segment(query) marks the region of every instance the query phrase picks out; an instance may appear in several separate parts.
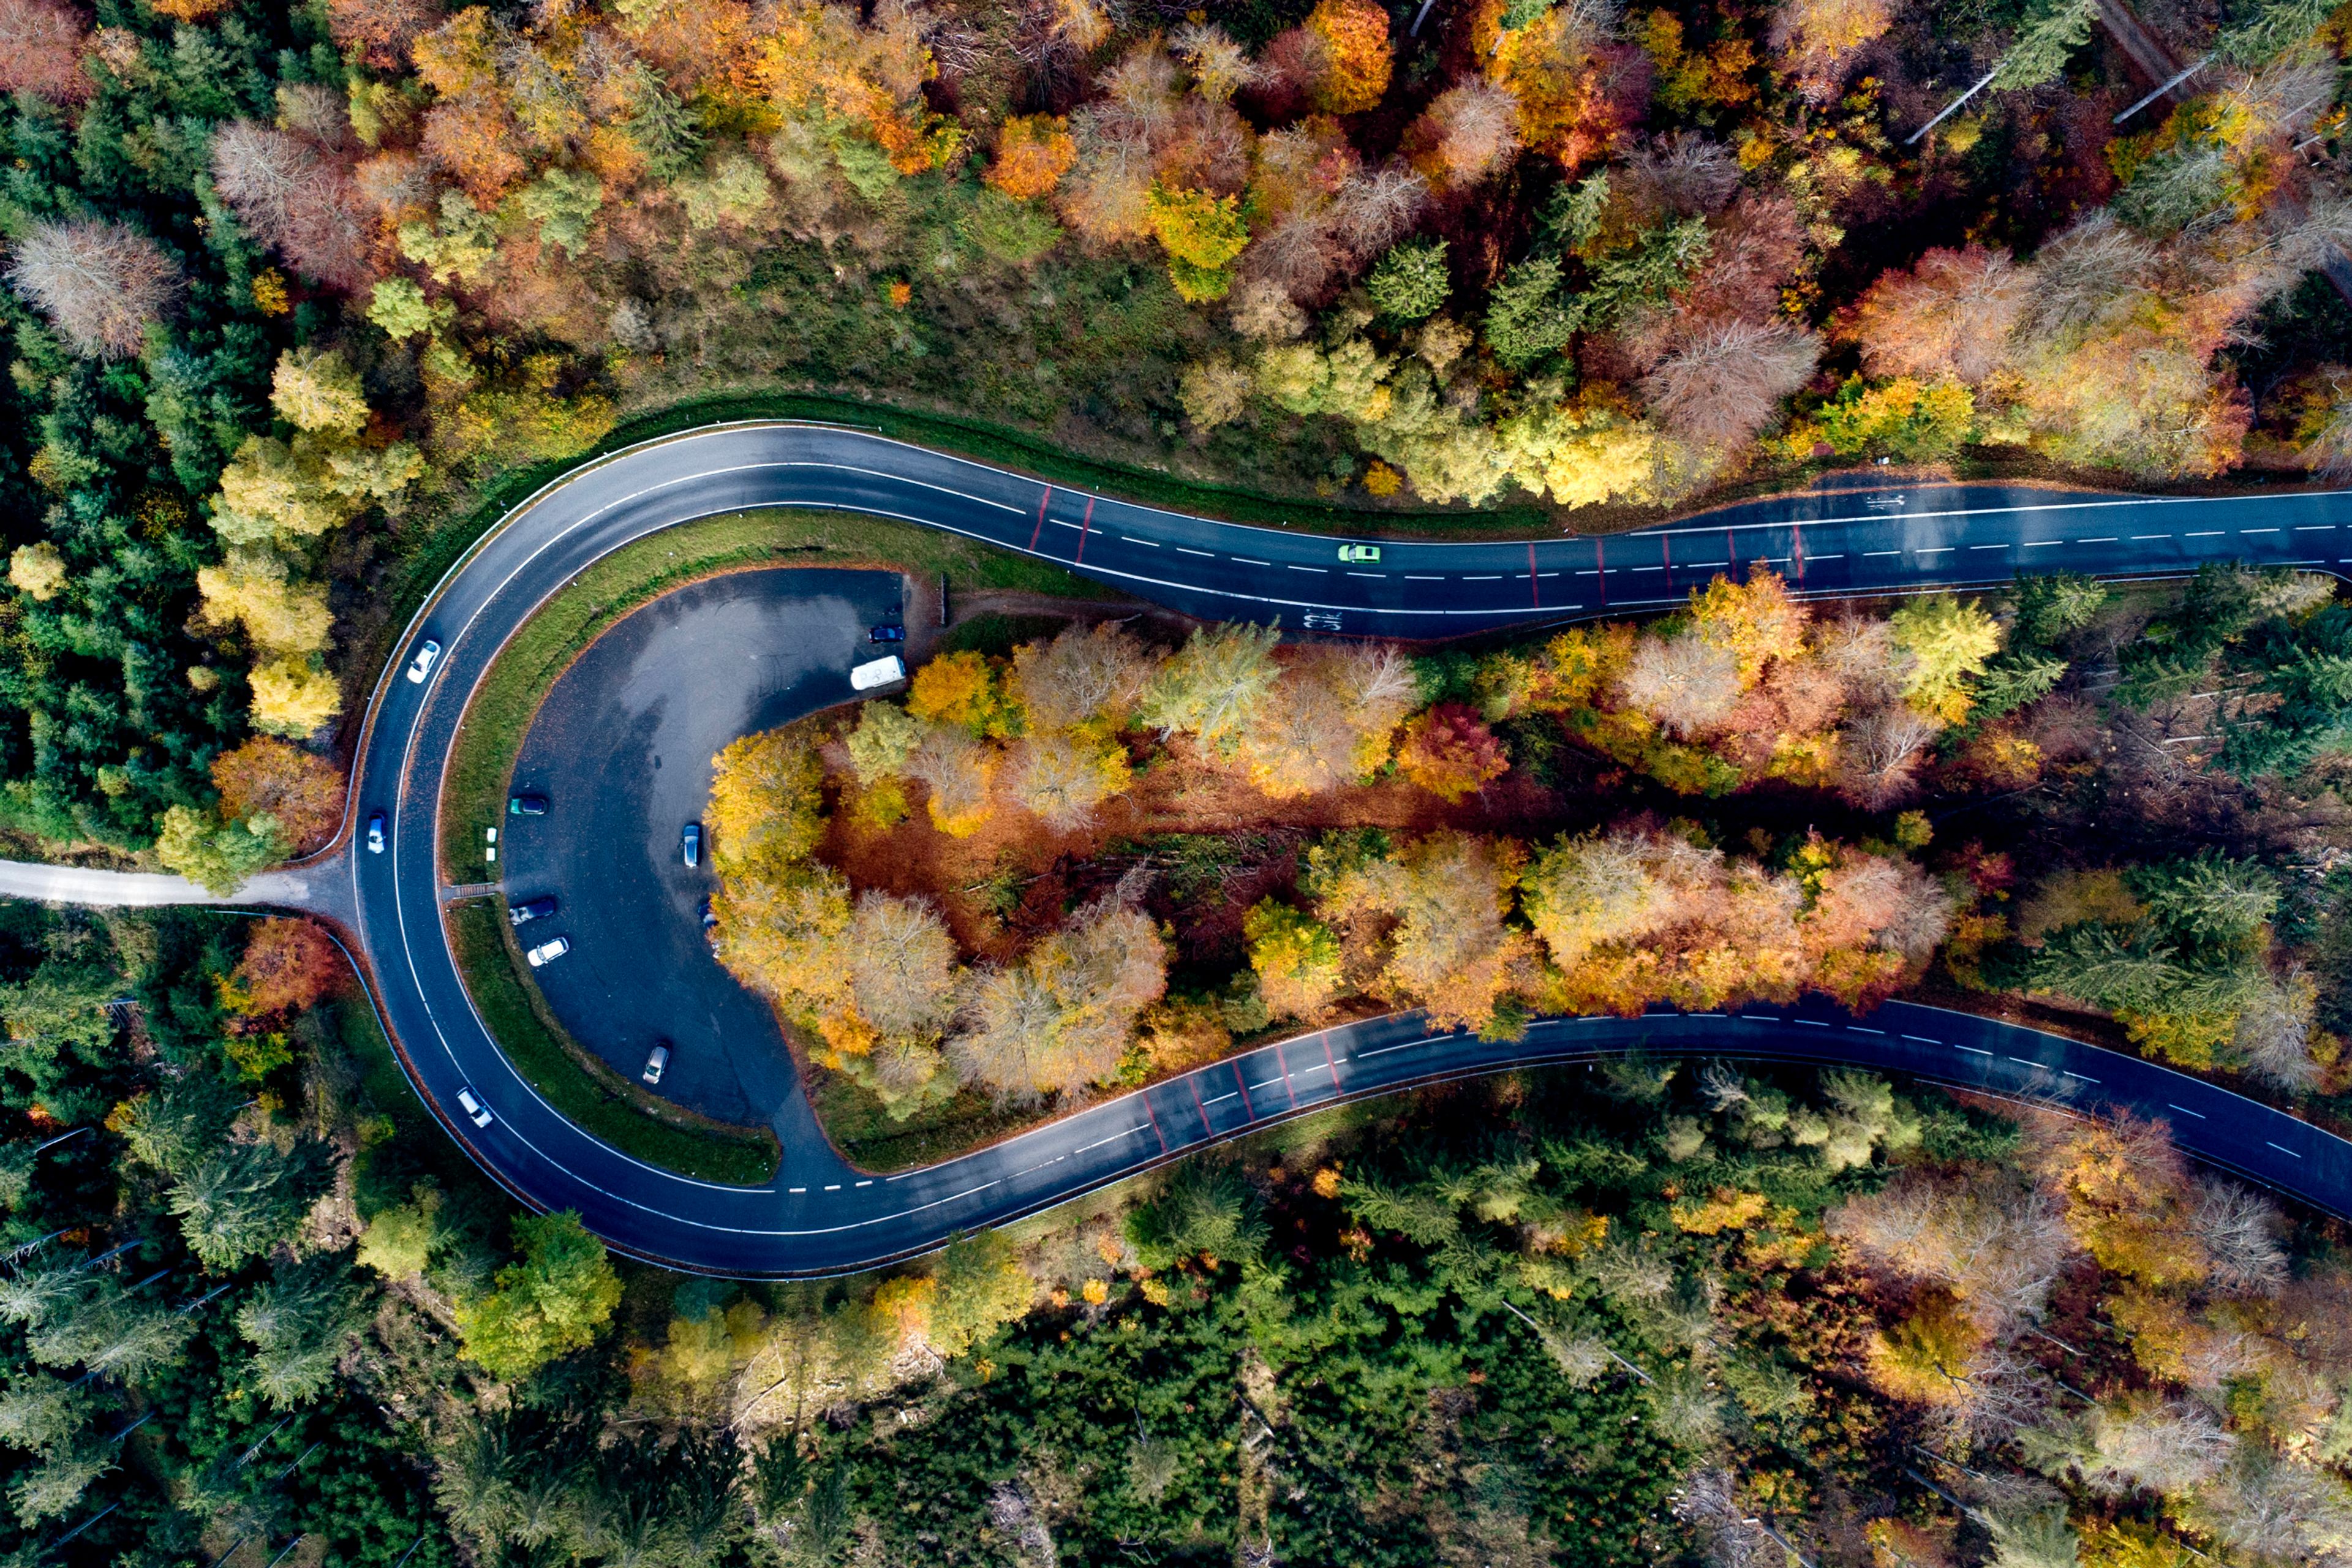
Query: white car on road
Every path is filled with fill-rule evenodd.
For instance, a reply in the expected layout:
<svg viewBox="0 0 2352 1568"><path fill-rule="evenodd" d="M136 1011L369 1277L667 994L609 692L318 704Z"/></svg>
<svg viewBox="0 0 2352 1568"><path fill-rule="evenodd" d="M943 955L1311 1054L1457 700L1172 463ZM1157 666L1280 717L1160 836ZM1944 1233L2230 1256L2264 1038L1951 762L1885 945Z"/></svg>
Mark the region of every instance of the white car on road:
<svg viewBox="0 0 2352 1568"><path fill-rule="evenodd" d="M870 690L905 679L905 666L899 658L894 655L856 665L850 672L850 683L855 690Z"/></svg>
<svg viewBox="0 0 2352 1568"><path fill-rule="evenodd" d="M571 945L567 937L559 936L527 951L526 957L530 965L535 968L541 967L569 952Z"/></svg>
<svg viewBox="0 0 2352 1568"><path fill-rule="evenodd" d="M488 1108L481 1103L469 1088L461 1088L457 1097L461 1109L477 1128L486 1128L493 1122L494 1117Z"/></svg>
<svg viewBox="0 0 2352 1568"><path fill-rule="evenodd" d="M442 652L441 644L428 637L420 644L407 668L406 679L412 683L420 684L424 683Z"/></svg>

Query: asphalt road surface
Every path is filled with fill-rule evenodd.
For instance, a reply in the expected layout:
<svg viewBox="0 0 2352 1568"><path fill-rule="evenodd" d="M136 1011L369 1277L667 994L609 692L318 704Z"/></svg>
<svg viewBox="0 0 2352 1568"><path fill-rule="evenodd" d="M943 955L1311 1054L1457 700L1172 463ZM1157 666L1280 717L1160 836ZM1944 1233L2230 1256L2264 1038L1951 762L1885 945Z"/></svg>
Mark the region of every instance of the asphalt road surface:
<svg viewBox="0 0 2352 1568"><path fill-rule="evenodd" d="M718 887L707 857L697 869L683 864L681 828L706 816L712 756L732 740L851 699L846 668L872 654L867 628L898 617L903 579L888 572L783 569L731 574L690 585L649 603L606 631L551 687L519 756L513 788L548 800L546 816L507 816L501 837L505 887L512 901L556 893L557 915L522 928L530 942L568 934L574 949L535 973L551 1007L574 1038L629 1078L639 1075L656 1039L667 1039L674 1053L656 1092L700 1114L740 1125L772 1124L787 1148L823 1142L771 1009L733 980L712 957L699 924L701 904Z"/></svg>
<svg viewBox="0 0 2352 1568"><path fill-rule="evenodd" d="M2294 564L2339 574L2352 552L2352 512L2342 491L2178 500L1998 487L1834 488L1741 505L1676 526L1612 537L1472 543L1383 541L1378 563L1342 564L1336 540L1216 522L1087 494L849 429L765 424L716 427L634 448L577 471L521 506L456 566L411 626L375 694L357 763L353 820L383 809L393 820L386 854L349 853L349 888L327 900L363 949L384 1016L419 1091L481 1164L531 1204L579 1210L589 1227L625 1251L686 1268L735 1276L807 1276L845 1271L929 1250L953 1234L1034 1211L1253 1127L1337 1100L1434 1080L1632 1048L1858 1065L2093 1110L2124 1108L2169 1121L2185 1150L2338 1214L2352 1215L2352 1146L2280 1112L2143 1062L2028 1030L1896 1005L1860 1021L1814 1010L1542 1023L1513 1046L1422 1034L1405 1018L1311 1035L1113 1100L969 1157L883 1179L852 1171L819 1138L790 1138L776 1181L760 1189L723 1187L653 1169L598 1142L554 1114L510 1068L472 1010L444 936L434 836L441 773L463 706L500 646L564 581L610 550L669 524L756 506L822 506L919 522L1054 561L1127 591L1202 616L1276 620L1288 628L1426 637L1671 603L1711 574L1763 560L1809 595L1895 593L2003 581L2020 568L2137 576L2180 574L2207 560ZM562 963L660 985L656 954L594 951L584 942ZM596 839L624 857L643 853L676 825L652 818ZM446 649L428 681L405 679L411 650L428 637ZM484 1129L457 1114L456 1094L468 1085L496 1116ZM676 811L684 799L655 793L646 809Z"/></svg>

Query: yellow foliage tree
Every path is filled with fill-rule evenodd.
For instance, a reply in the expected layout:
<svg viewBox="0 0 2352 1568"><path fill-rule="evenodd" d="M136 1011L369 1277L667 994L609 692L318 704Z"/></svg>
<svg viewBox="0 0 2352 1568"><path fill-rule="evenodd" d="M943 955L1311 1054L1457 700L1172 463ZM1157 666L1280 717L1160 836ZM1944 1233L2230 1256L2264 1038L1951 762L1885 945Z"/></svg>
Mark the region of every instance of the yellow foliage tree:
<svg viewBox="0 0 2352 1568"><path fill-rule="evenodd" d="M821 765L805 741L787 731L773 731L738 739L713 758L713 781L709 812L714 862L723 875L740 869L780 866L801 860L814 850L824 831Z"/></svg>

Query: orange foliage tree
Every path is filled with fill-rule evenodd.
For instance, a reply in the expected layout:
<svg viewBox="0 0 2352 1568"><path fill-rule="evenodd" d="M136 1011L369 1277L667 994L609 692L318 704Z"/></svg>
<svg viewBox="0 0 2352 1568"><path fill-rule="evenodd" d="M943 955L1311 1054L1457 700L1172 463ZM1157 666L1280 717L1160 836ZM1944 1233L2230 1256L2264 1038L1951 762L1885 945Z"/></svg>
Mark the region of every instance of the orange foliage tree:
<svg viewBox="0 0 2352 1568"><path fill-rule="evenodd" d="M289 853L299 855L320 847L339 825L343 810L346 784L343 773L331 761L276 737L256 737L216 757L210 773L220 796L219 809L224 819L245 820L267 815L276 822Z"/></svg>
<svg viewBox="0 0 2352 1568"><path fill-rule="evenodd" d="M1017 200L1030 200L1050 195L1077 159L1076 145L1062 118L1046 114L1011 118L1003 124L994 162L984 175L986 183Z"/></svg>
<svg viewBox="0 0 2352 1568"><path fill-rule="evenodd" d="M1501 26L1506 0L1482 0L1472 26L1473 49L1486 64L1488 79L1509 92L1517 104L1519 135L1527 147L1550 155L1570 168L1608 153L1643 115L1650 91L1653 67L1641 50L1612 42L1580 19L1578 7L1557 6L1521 27L1507 30Z"/></svg>
<svg viewBox="0 0 2352 1568"><path fill-rule="evenodd" d="M1311 89L1317 108L1334 113L1355 113L1376 107L1387 90L1393 65L1387 8L1372 0L1320 0L1303 26L1323 46L1322 72Z"/></svg>
<svg viewBox="0 0 2352 1568"><path fill-rule="evenodd" d="M310 1006L339 983L344 972L342 956L322 929L307 920L268 919L257 925L231 976L230 987L236 1012L252 1018Z"/></svg>

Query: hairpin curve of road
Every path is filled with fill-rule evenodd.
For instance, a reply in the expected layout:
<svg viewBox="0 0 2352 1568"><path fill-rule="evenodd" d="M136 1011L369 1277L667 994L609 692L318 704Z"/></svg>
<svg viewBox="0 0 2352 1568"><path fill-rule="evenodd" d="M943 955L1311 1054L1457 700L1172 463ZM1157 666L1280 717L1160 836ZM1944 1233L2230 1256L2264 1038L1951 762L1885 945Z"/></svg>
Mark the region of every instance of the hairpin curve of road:
<svg viewBox="0 0 2352 1568"><path fill-rule="evenodd" d="M2066 570L2109 579L2179 577L2210 561L2291 566L2342 576L2352 561L2352 491L2300 491L2214 498L2142 497L1982 484L1828 489L1751 501L1636 533L1513 541L1381 540L1377 563L1343 563L1333 537L1226 523L1089 493L852 428L779 422L717 426L625 449L564 475L509 513L451 568L410 624L377 684L362 728L344 832L332 850L250 885L238 901L303 910L329 920L347 941L412 1083L468 1154L519 1198L541 1209L572 1209L613 1247L675 1268L733 1278L825 1277L899 1260L1292 1117L1417 1085L1637 1051L1866 1068L2085 1114L2129 1113L2169 1121L2183 1151L2337 1215L2352 1216L2352 1143L2271 1107L2139 1058L1995 1020L1898 1002L1857 1017L1823 1005L1538 1020L1517 1042L1429 1032L1415 1016L1389 1016L1297 1036L1090 1106L973 1153L886 1176L857 1171L833 1152L800 1095L778 1119L783 1157L774 1180L758 1188L719 1185L646 1165L593 1138L544 1103L502 1055L468 998L446 935L436 851L443 767L472 692L513 633L579 572L618 547L677 523L755 508L814 507L921 524L1051 563L1189 615L1330 634L1423 638L1657 608L1722 572L1764 563L1809 597L1900 595L2006 582L2015 572ZM47 867L0 867L0 895L171 902L173 892ZM382 810L392 827L386 854L351 853L352 823ZM404 679L414 648L429 637L444 650L427 680ZM492 1110L486 1128L457 1112L462 1087Z"/></svg>

